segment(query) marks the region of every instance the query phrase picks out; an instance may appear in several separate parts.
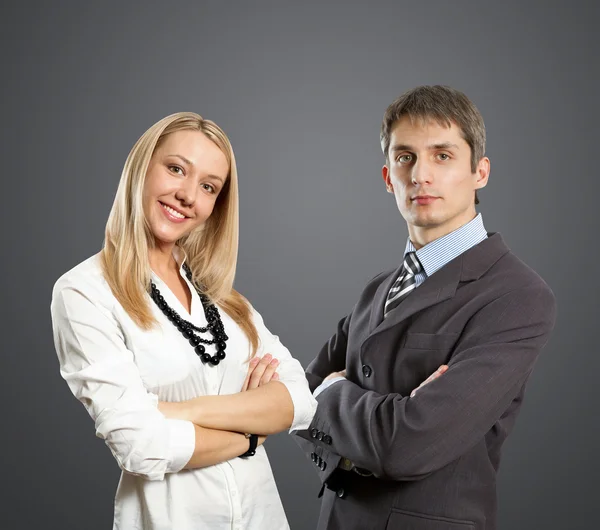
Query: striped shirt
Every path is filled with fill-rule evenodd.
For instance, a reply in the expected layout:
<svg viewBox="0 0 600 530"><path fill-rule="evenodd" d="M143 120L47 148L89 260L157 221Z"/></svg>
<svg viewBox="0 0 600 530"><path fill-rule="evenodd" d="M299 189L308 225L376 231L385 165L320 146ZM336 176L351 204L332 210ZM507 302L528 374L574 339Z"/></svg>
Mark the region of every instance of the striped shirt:
<svg viewBox="0 0 600 530"><path fill-rule="evenodd" d="M426 278L433 274L445 265L463 253L487 238L487 233L480 213L473 220L452 232L429 243L418 250L416 250L416 254L423 268L422 272L418 273L415 277L416 284L415 288L424 282ZM404 257L410 252L415 252L415 248L409 237L405 250Z"/></svg>

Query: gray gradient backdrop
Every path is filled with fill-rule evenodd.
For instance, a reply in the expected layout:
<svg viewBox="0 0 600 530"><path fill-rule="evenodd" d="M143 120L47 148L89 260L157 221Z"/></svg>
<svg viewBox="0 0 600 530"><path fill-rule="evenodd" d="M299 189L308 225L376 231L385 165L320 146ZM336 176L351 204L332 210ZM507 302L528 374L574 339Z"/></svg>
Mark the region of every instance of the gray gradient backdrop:
<svg viewBox="0 0 600 530"><path fill-rule="evenodd" d="M400 92L419 84L446 83L466 92L480 108L487 125L492 174L480 206L488 230L500 231L514 251L544 277L559 298L559 322L530 382L525 406L505 450L499 481L500 529L597 529L599 423L597 323L598 136L598 8L584 2L372 2L357 5L340 2L187 2L129 4L13 2L0 8L2 92L3 269L2 368L0 372L2 411L2 528L107 529L111 526L113 497L120 471L103 442L95 438L92 422L60 377L52 341L49 308L52 284L62 273L98 250L125 156L141 133L161 117L179 110L194 110L220 124L230 136L239 162L241 197L241 238L237 285L305 366L333 331L337 320L350 310L364 283L378 272L399 263L407 233L392 196L386 194L380 175L379 122L386 107ZM266 442L278 485L293 530L313 529L319 512L317 475L290 437L281 434Z"/></svg>

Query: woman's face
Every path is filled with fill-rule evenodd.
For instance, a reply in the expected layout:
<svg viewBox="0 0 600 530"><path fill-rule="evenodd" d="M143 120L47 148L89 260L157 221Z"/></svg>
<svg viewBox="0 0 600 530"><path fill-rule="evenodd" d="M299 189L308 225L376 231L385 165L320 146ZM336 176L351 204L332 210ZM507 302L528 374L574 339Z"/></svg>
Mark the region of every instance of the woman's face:
<svg viewBox="0 0 600 530"><path fill-rule="evenodd" d="M176 241L204 223L212 213L217 198L224 186L229 172L229 165L223 152L203 132L192 130L182 130L167 135L151 157L144 186L143 199L144 212L157 246L167 248L174 245Z"/></svg>

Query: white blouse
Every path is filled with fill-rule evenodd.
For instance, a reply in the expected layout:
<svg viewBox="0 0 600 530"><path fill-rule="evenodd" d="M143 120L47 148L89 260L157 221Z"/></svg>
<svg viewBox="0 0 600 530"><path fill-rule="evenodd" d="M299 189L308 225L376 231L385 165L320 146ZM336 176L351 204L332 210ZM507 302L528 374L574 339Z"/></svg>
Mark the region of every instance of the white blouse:
<svg viewBox="0 0 600 530"><path fill-rule="evenodd" d="M264 446L259 447L255 456L246 459L238 458L208 467L191 470L183 469L195 449L195 434L193 424L187 421L166 418L157 408L158 401L178 402L203 395L232 394L240 391L248 369L249 341L237 324L221 308L220 313L228 339L225 359L216 366L202 363L189 343L148 297L154 315L160 325L149 331L142 330L134 323L113 295L101 271L99 254L78 265L59 279L54 287L51 308L55 346L59 358L61 375L95 422L96 435L105 440L122 471L115 499L114 530L194 530L203 528L219 530L289 529ZM308 428L316 409L316 400L311 396L302 366L265 326L260 315L253 309L252 314L260 339L258 356L270 353L280 361L277 370L293 401L294 415L291 430ZM206 319L199 296L180 267L180 273L188 284L192 295L191 316L162 280L153 273L153 280L170 307L197 326L206 326ZM215 346L209 345L206 352L213 354Z"/></svg>

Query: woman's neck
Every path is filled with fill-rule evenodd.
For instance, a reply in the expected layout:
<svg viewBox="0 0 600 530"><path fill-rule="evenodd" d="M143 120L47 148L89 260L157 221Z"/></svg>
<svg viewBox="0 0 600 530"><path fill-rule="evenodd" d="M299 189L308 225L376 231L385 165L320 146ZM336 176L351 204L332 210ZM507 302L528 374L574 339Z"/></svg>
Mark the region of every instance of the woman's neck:
<svg viewBox="0 0 600 530"><path fill-rule="evenodd" d="M160 277L166 276L174 272L178 272L179 267L173 255L174 245L164 246L158 246L158 245L153 248L149 249L149 261L151 269Z"/></svg>

